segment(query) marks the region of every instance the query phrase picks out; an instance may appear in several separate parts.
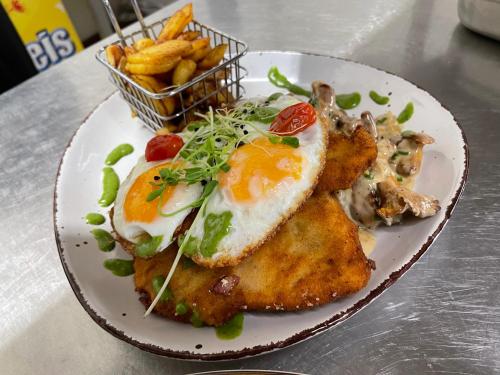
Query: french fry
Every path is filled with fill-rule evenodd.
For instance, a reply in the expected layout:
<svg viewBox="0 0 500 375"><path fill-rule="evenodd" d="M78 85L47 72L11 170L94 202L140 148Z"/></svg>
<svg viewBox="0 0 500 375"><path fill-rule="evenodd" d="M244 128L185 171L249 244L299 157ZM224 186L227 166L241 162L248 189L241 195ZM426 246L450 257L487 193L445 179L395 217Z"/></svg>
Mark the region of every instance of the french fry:
<svg viewBox="0 0 500 375"><path fill-rule="evenodd" d="M122 48L118 45L109 45L106 49L105 51L107 60L109 64L116 68L117 67L119 66L119 63L124 54Z"/></svg>
<svg viewBox="0 0 500 375"><path fill-rule="evenodd" d="M180 86L184 84L190 80L192 76L196 69L196 63L192 60L187 59L183 59L177 65L174 71L172 79L172 83L175 85Z"/></svg>
<svg viewBox="0 0 500 375"><path fill-rule="evenodd" d="M152 88L154 92L159 92L163 90L166 86L163 82L160 81L156 78L152 76L146 75L134 75L133 78L136 82L137 80L142 81L146 81L151 88Z"/></svg>
<svg viewBox="0 0 500 375"><path fill-rule="evenodd" d="M177 101L176 98L172 97L169 97L162 99L163 106L165 107L167 114L168 115L170 115L174 113L176 108Z"/></svg>
<svg viewBox="0 0 500 375"><path fill-rule="evenodd" d="M124 46L124 53L126 57L128 57L136 53L137 51L133 48L135 47L130 46L126 46L125 48Z"/></svg>
<svg viewBox="0 0 500 375"><path fill-rule="evenodd" d="M175 38L180 35L184 28L192 21L193 17L192 4L190 3L185 6L179 10L172 16L169 19L160 33L156 42L160 43L167 40L171 40Z"/></svg>
<svg viewBox="0 0 500 375"><path fill-rule="evenodd" d="M155 77L146 75L133 75L132 79L146 88L149 87L150 91L158 93L165 89L166 85ZM161 99L163 106L165 110L165 115L170 115L174 113L176 108L176 99L173 97L166 97L168 98Z"/></svg>
<svg viewBox="0 0 500 375"><path fill-rule="evenodd" d="M127 62L125 68L128 72L132 74L145 75L152 75L159 74L167 72L171 70L181 61L181 57L175 57L161 64L151 64L133 63Z"/></svg>
<svg viewBox="0 0 500 375"><path fill-rule="evenodd" d="M176 39L181 40L193 41L199 37L200 37L201 33L198 31L184 31L186 32L182 32Z"/></svg>
<svg viewBox="0 0 500 375"><path fill-rule="evenodd" d="M136 51L140 51L146 48L154 45L155 43L152 39L148 38L138 39L133 45L133 47Z"/></svg>
<svg viewBox="0 0 500 375"><path fill-rule="evenodd" d="M162 127L164 128L161 128L156 131L156 135L166 135L171 133L171 131L166 127Z"/></svg>
<svg viewBox="0 0 500 375"><path fill-rule="evenodd" d="M122 56L118 64L118 69L123 72L125 69L126 64L127 62L127 58L124 56Z"/></svg>
<svg viewBox="0 0 500 375"><path fill-rule="evenodd" d="M191 54L199 50L201 50L209 46L210 42L210 38L208 37L204 38L202 38L192 41L193 52L191 52Z"/></svg>
<svg viewBox="0 0 500 375"><path fill-rule="evenodd" d="M212 49L209 44L206 47L199 50L194 51L192 54L188 55L189 58L194 61L197 62L203 59L209 54Z"/></svg>
<svg viewBox="0 0 500 375"><path fill-rule="evenodd" d="M225 52L228 46L227 44L220 44L212 49L206 56L198 65L198 68L203 69L209 69L219 64L219 62L223 59L224 55Z"/></svg>
<svg viewBox="0 0 500 375"><path fill-rule="evenodd" d="M133 80L146 89L152 92L156 92L152 86L151 86L149 81L144 79L142 76L137 75L133 75L132 78ZM155 108L156 112L162 116L167 116L167 112L161 100L157 99L150 99L152 103Z"/></svg>
<svg viewBox="0 0 500 375"><path fill-rule="evenodd" d="M164 58L182 56L186 54L191 53L193 48L191 42L187 41L179 40L171 40L160 44L148 47L135 54L128 56L128 62L135 64L140 64L149 63L151 64L161 62L159 61L165 62Z"/></svg>

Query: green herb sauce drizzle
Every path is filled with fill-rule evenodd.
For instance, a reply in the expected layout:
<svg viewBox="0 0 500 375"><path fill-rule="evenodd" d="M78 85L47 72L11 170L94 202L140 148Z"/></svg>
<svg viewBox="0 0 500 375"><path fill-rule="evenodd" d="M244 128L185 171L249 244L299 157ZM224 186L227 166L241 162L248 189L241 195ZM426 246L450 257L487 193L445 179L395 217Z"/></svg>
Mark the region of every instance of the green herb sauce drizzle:
<svg viewBox="0 0 500 375"><path fill-rule="evenodd" d="M106 167L102 169L103 177L102 181L103 189L102 194L98 202L101 207L106 207L112 204L116 198L120 183L119 178L115 171L110 167Z"/></svg>
<svg viewBox="0 0 500 375"><path fill-rule="evenodd" d="M152 280L152 286L155 293L157 295L161 289L162 286L165 281L165 277L158 275L159 276L155 276ZM160 297L160 301L165 302L173 298L173 294L171 290L167 287L163 292L161 296Z"/></svg>
<svg viewBox="0 0 500 375"><path fill-rule="evenodd" d="M111 234L105 230L101 229L97 228L99 229L93 229L91 232L96 240L98 244L98 246L101 251L108 252L114 249L115 245L115 241Z"/></svg>
<svg viewBox="0 0 500 375"><path fill-rule="evenodd" d="M134 272L133 260L117 259L108 259L104 261L104 267L112 272L114 275L122 277L128 276L133 274Z"/></svg>
<svg viewBox="0 0 500 375"><path fill-rule="evenodd" d="M211 213L207 215L204 224L204 235L200 245L200 253L205 257L210 257L215 254L218 243L229 233L230 225L231 220L233 215L230 211L225 211L225 212L218 214Z"/></svg>
<svg viewBox="0 0 500 375"><path fill-rule="evenodd" d="M412 102L409 102L405 107L402 112L398 115L397 120L400 124L407 122L412 116L414 112L414 106Z"/></svg>
<svg viewBox="0 0 500 375"><path fill-rule="evenodd" d="M373 90L369 92L369 96L375 103L380 105L384 105L388 104L390 99L388 96L384 96L379 94L375 91L373 91Z"/></svg>
<svg viewBox="0 0 500 375"><path fill-rule="evenodd" d="M121 144L115 148L110 152L105 160L105 164L109 166L116 164L120 159L132 153L134 150L133 146L129 144Z"/></svg>
<svg viewBox="0 0 500 375"><path fill-rule="evenodd" d="M152 237L148 235L137 243L135 247L135 254L140 257L149 257L155 254L163 239L163 235L157 236Z"/></svg>
<svg viewBox="0 0 500 375"><path fill-rule="evenodd" d="M286 89L292 93L310 98L312 95L311 91L305 89L297 85L291 83L287 78L287 77L282 74L275 65L269 69L268 74L268 78L271 83L277 87Z"/></svg>
<svg viewBox="0 0 500 375"><path fill-rule="evenodd" d="M85 219L87 224L96 225L100 225L104 223L105 221L105 217L102 215L98 213L88 213L85 217Z"/></svg>
<svg viewBox="0 0 500 375"><path fill-rule="evenodd" d="M234 339L241 335L243 329L244 317L243 313L238 313L230 320L223 325L215 328L217 337L223 340L229 340Z"/></svg>
<svg viewBox="0 0 500 375"><path fill-rule="evenodd" d="M360 104L361 100L361 95L357 92L352 92L354 93L344 94L340 94L336 96L336 102L337 106L343 109L352 109L356 107Z"/></svg>

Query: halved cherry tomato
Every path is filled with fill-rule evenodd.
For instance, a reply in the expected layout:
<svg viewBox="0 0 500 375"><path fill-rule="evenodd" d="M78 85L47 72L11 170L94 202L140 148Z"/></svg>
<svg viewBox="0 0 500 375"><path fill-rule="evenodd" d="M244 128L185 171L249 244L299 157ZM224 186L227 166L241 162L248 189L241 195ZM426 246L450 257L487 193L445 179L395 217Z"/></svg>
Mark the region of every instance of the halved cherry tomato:
<svg viewBox="0 0 500 375"><path fill-rule="evenodd" d="M316 122L316 113L312 105L305 103L300 103L293 105L286 108L281 111L274 120L270 127L270 132L279 135L294 135L304 130Z"/></svg>
<svg viewBox="0 0 500 375"><path fill-rule="evenodd" d="M161 160L165 159L172 158L176 155L182 147L183 147L184 143L181 137L173 134L169 134L165 135L159 135L151 139L147 144L145 152L145 157L148 162Z"/></svg>

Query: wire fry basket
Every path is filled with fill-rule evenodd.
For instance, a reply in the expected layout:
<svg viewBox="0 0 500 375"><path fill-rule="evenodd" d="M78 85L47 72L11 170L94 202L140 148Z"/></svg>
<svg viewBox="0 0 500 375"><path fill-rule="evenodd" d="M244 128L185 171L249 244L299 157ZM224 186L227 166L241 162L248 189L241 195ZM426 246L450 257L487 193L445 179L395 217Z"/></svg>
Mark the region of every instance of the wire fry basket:
<svg viewBox="0 0 500 375"><path fill-rule="evenodd" d="M244 91L240 83L241 79L247 74L246 69L240 65L240 59L247 51L247 44L233 37L194 20L187 25L186 31L199 31L202 38L210 37L210 44L214 46L224 43L228 45L224 58L218 65L200 74L181 86L173 86L167 87L160 92L153 92L143 87L137 83L125 73L108 63L105 52L106 46L100 48L96 55L97 60L108 69L111 83L118 89L122 97L129 105L134 113L140 118L147 128L154 132L165 127L171 130L178 130L195 118L195 112L207 110L209 106L217 108L224 104L230 103L240 99ZM119 44L123 47L130 46L137 40L143 38L149 38L156 39L169 17L149 25L145 25L142 15L137 4L136 0L131 1L142 30L126 35L122 33L108 0L102 0L119 38L114 44ZM167 99L177 104L173 113L167 114L163 105Z"/></svg>

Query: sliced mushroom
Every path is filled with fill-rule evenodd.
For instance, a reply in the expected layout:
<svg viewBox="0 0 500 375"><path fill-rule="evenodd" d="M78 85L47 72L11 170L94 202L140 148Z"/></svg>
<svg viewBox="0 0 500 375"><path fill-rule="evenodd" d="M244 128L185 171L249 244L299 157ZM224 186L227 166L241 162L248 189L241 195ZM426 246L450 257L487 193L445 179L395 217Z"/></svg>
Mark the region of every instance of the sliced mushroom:
<svg viewBox="0 0 500 375"><path fill-rule="evenodd" d="M406 139L410 139L416 142L417 143L424 145L432 144L435 142L434 138L422 132L421 133L417 133L409 131L408 133L403 132L402 137Z"/></svg>
<svg viewBox="0 0 500 375"><path fill-rule="evenodd" d="M409 135L403 135L403 140L398 143L398 151L399 153L397 163L396 170L400 175L407 176L415 175L419 172L423 155L423 145L434 143L434 139L426 134L424 133L412 133Z"/></svg>
<svg viewBox="0 0 500 375"><path fill-rule="evenodd" d="M393 178L389 178L384 181L377 184L379 199L380 199L379 206L376 210L378 216L382 218L387 225L391 225L400 220L402 214L408 211L417 217L423 218L435 215L440 209L439 202L433 197L417 193L398 185Z"/></svg>
<svg viewBox="0 0 500 375"><path fill-rule="evenodd" d="M376 124L375 120L373 116L370 111L366 111L361 114L361 119L363 120L363 124L365 127L376 140L377 138L377 131Z"/></svg>
<svg viewBox="0 0 500 375"><path fill-rule="evenodd" d="M312 81L312 102L316 103L316 107L319 111L324 112L327 117L330 113L338 110L335 103L335 92L331 86L321 81Z"/></svg>
<svg viewBox="0 0 500 375"><path fill-rule="evenodd" d="M332 87L326 83L321 81L314 81L312 84L312 101L315 105L318 114L330 123L330 131L338 132L342 132L347 135L350 136L358 126L363 126L364 122L360 119L348 116L346 112L338 108L335 101L335 93Z"/></svg>
<svg viewBox="0 0 500 375"><path fill-rule="evenodd" d="M363 176L360 176L352 188L352 193L351 197L352 201L351 208L351 216L368 228L373 228L377 226L376 213L376 208L377 206L376 201L377 197L376 192L376 185L373 181L368 179Z"/></svg>

